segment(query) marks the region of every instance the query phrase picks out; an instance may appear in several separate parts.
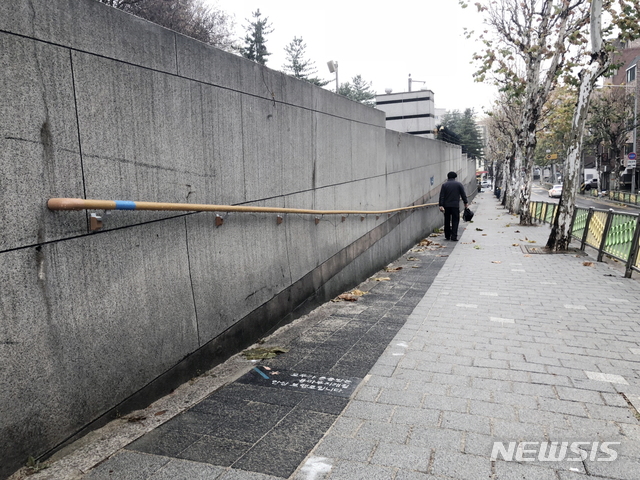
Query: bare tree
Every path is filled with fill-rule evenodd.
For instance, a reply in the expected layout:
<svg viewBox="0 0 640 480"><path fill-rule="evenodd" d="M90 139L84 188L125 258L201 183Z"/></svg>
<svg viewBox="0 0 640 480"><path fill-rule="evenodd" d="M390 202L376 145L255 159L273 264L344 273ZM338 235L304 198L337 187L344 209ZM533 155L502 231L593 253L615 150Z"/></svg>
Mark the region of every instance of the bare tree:
<svg viewBox="0 0 640 480"><path fill-rule="evenodd" d="M521 224L531 224L531 215L529 209L538 126L543 112L543 107L563 70L570 65L570 47L582 44L581 33L588 20L588 0L486 0L475 4L484 15L485 21L492 29L493 37L483 34L479 37L485 46L483 52L473 57L482 64L476 75L476 80L484 81L487 74L492 74L494 82L513 96L521 98L522 107L515 154L513 177L514 185L510 191L514 195L510 210L520 214Z"/></svg>
<svg viewBox="0 0 640 480"><path fill-rule="evenodd" d="M504 92L490 114L487 154L488 158L496 159L497 163L495 185L499 185L501 190L502 204L508 208L512 207L509 203L515 196L513 190L514 183L513 178L513 172L517 141L518 141L522 105Z"/></svg>
<svg viewBox="0 0 640 480"><path fill-rule="evenodd" d="M103 3L163 26L177 32L224 50L232 52L237 51L233 34L235 22L232 16L217 8L206 6L202 0L97 0Z"/></svg>
<svg viewBox="0 0 640 480"><path fill-rule="evenodd" d="M558 251L566 250L570 242L570 231L575 205L575 199L580 183L579 178L584 130L591 96L597 81L611 66L614 52L614 40L628 40L640 37L640 0L619 0L614 7L614 0L592 0L590 8L590 54L588 63L579 72L579 95L573 118L571 140L565 160L564 168L565 172L562 195L547 244L548 248ZM603 2L607 7L607 12L611 21L603 28L602 20Z"/></svg>
<svg viewBox="0 0 640 480"><path fill-rule="evenodd" d="M594 92L590 105L586 124L593 141L602 144L602 148L610 152L611 168L613 175L613 188L617 190L619 186L620 177L619 173L621 169L624 149L629 133L640 126L634 110L635 102L634 91L630 86L605 85L599 90Z"/></svg>

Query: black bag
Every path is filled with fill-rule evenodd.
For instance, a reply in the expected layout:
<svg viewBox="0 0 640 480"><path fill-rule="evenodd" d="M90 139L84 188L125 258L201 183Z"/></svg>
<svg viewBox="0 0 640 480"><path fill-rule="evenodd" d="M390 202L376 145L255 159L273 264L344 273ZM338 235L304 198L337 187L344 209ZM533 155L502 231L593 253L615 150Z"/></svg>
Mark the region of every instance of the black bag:
<svg viewBox="0 0 640 480"><path fill-rule="evenodd" d="M463 214L463 220L468 222L471 221L474 215L474 211L473 213L469 208L465 208Z"/></svg>

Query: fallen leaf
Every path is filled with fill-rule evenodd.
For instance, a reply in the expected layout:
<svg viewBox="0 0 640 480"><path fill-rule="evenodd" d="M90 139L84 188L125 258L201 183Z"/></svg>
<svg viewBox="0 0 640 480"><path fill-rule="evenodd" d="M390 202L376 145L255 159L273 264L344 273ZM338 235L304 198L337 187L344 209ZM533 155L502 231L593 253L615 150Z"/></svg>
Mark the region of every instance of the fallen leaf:
<svg viewBox="0 0 640 480"><path fill-rule="evenodd" d="M358 297L348 294L342 294L331 301L335 302L346 301L354 302L358 301Z"/></svg>
<svg viewBox="0 0 640 480"><path fill-rule="evenodd" d="M583 262L583 266L587 266L588 267L593 266L593 263L591 262L586 261L588 262Z"/></svg>
<svg viewBox="0 0 640 480"><path fill-rule="evenodd" d="M153 415L155 416L159 416L163 415L168 411L166 410L162 410L157 412Z"/></svg>
<svg viewBox="0 0 640 480"><path fill-rule="evenodd" d="M388 281L392 280L388 277L377 277L372 279L375 281L379 281L377 282L384 281Z"/></svg>
<svg viewBox="0 0 640 480"><path fill-rule="evenodd" d="M482 234L482 236L487 236L487 234Z"/></svg>
<svg viewBox="0 0 640 480"><path fill-rule="evenodd" d="M474 246L475 249L479 249L482 248L478 245Z"/></svg>
<svg viewBox="0 0 640 480"><path fill-rule="evenodd" d="M140 422L146 419L146 417L144 416L132 416L127 418L127 421L131 423Z"/></svg>
<svg viewBox="0 0 640 480"><path fill-rule="evenodd" d="M361 296L365 295L369 292L362 291L358 289L355 289L349 292L348 293L358 297Z"/></svg>
<svg viewBox="0 0 640 480"><path fill-rule="evenodd" d="M520 245L518 243L514 243L513 245L512 243L512 246L516 246L516 247Z"/></svg>
<svg viewBox="0 0 640 480"><path fill-rule="evenodd" d="M403 267L387 267L383 269L387 272L391 272L398 271L402 270Z"/></svg>
<svg viewBox="0 0 640 480"><path fill-rule="evenodd" d="M253 360L268 359L273 358L283 353L286 353L290 350L280 347L257 347L259 348L250 349L241 353L248 360Z"/></svg>
<svg viewBox="0 0 640 480"><path fill-rule="evenodd" d="M483 231L483 229L479 228L476 227L476 231Z"/></svg>
<svg viewBox="0 0 640 480"><path fill-rule="evenodd" d="M532 256L528 254L526 254L522 256L526 257L530 257Z"/></svg>
<svg viewBox="0 0 640 480"><path fill-rule="evenodd" d="M534 240L528 240L528 243L538 243Z"/></svg>
<svg viewBox="0 0 640 480"><path fill-rule="evenodd" d="M514 233L521 233L519 232L521 231L518 230L514 231Z"/></svg>
<svg viewBox="0 0 640 480"><path fill-rule="evenodd" d="M499 261L492 261L492 263L496 264L500 264L503 262Z"/></svg>
<svg viewBox="0 0 640 480"><path fill-rule="evenodd" d="M433 242L427 239L424 239L420 241L419 245L422 246L428 246L432 244Z"/></svg>
<svg viewBox="0 0 640 480"><path fill-rule="evenodd" d="M415 261L419 259L415 257L414 257L407 257L407 260L410 261Z"/></svg>

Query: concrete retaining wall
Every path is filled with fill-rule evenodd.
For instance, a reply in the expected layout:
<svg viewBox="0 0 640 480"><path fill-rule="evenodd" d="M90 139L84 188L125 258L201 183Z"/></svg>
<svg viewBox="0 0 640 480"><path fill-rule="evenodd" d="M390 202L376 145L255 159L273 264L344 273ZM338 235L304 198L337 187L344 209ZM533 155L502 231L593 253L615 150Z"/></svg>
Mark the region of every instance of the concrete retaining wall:
<svg viewBox="0 0 640 480"><path fill-rule="evenodd" d="M0 219L0 424L1 478L21 466L29 454L38 457L116 414L142 405L188 378L197 369L212 366L257 339L306 302L323 301L359 282L399 255L442 221L435 208L374 219L323 217L317 226L312 217L290 215L278 226L274 215L228 214L219 228L212 213L113 212L100 232L89 232L87 212L50 212L46 207L47 198L61 197L272 206L325 209L388 209L433 200L448 170L456 170L474 192L474 165L462 157L459 147L386 130L384 113L192 40L91 0L16 0L0 3Z"/></svg>

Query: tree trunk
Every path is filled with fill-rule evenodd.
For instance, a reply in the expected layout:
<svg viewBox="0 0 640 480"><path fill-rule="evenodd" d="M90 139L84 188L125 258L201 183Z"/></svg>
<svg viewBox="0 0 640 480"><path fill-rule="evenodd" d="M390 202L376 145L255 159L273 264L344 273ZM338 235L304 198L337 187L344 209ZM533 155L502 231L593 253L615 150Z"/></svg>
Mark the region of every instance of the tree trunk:
<svg viewBox="0 0 640 480"><path fill-rule="evenodd" d="M592 50L590 65L582 70L579 75L581 81L578 99L572 122L571 142L564 163L565 172L562 195L547 244L548 248L557 251L567 250L571 239L570 234L571 223L575 209L575 201L580 183L579 177L584 130L590 98L597 80L607 69L611 61L610 55L602 45L601 16L602 0L592 0L591 9L591 46Z"/></svg>

